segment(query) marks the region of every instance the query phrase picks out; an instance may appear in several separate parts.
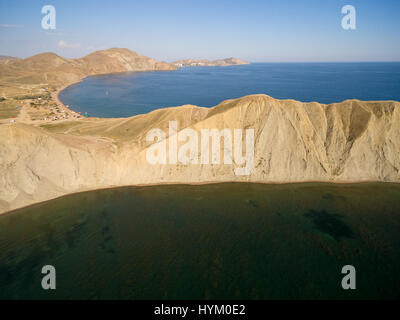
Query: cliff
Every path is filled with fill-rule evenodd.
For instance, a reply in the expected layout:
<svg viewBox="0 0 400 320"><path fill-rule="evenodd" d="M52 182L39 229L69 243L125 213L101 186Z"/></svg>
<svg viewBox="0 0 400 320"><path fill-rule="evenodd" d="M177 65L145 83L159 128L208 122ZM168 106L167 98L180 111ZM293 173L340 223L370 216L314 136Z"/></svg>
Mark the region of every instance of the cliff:
<svg viewBox="0 0 400 320"><path fill-rule="evenodd" d="M86 119L45 125L38 127L21 123L0 125L0 213L69 193L98 188L139 184L220 182L225 181L241 181L275 183L310 181L343 182L370 181L400 182L400 103L392 101L370 102L351 100L327 105L316 103L304 103L292 100L277 100L265 95L256 95L225 101L213 108L204 108L189 106L161 109L146 114L124 119ZM198 133L203 129L254 129L254 168L250 175L235 175L236 164L161 164L151 165L145 158L151 144L145 138L150 129L159 128L168 133L165 141L168 146L175 137L168 135L169 121L177 121L179 130L191 128ZM178 140L178 147L185 143Z"/></svg>

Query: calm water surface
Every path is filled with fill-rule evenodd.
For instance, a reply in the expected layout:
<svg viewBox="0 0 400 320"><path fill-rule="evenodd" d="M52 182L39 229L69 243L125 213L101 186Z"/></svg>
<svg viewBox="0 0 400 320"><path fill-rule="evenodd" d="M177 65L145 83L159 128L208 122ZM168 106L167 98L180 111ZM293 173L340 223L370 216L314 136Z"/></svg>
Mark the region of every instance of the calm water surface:
<svg viewBox="0 0 400 320"><path fill-rule="evenodd" d="M392 184L363 184L353 185L307 184L273 185L228 183L198 186L164 186L117 188L71 195L0 216L0 299L50 299L64 298L87 299L229 299L233 298L262 299L336 298L341 299L376 298L400 298L400 186ZM54 292L41 290L41 267L47 264L54 265L57 271L57 288ZM348 264L355 265L357 272L357 291L345 291L341 289L341 268Z"/></svg>
<svg viewBox="0 0 400 320"><path fill-rule="evenodd" d="M214 106L224 100L235 98L251 94L266 94L278 99L293 99L306 102L315 101L322 103L332 103L354 98L362 100L400 100L400 63L257 63L248 65L225 67L197 67L183 68L177 71L163 72L135 72L92 77L87 78L82 82L72 86L61 92L60 99L75 110L91 116L106 117L125 117L149 112L158 108L191 104L206 107Z"/></svg>

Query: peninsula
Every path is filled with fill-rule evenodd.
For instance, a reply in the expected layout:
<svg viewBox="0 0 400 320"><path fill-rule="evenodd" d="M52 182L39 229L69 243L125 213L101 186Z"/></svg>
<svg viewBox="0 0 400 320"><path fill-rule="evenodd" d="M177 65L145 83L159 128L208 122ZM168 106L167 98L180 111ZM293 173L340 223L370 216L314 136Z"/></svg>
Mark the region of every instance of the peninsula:
<svg viewBox="0 0 400 320"><path fill-rule="evenodd" d="M66 85L79 81L85 77L95 75L120 72L139 71L170 70L176 70L177 68L171 64L164 62L160 62L155 60L138 54L128 49L120 48L114 48L107 50L97 51L82 58L74 59L67 59L50 52L38 54L29 58L13 60L6 64L0 64L0 85L2 90L5 85L7 88L13 85L25 85L26 89L33 85L44 84L50 84L54 86Z"/></svg>
<svg viewBox="0 0 400 320"><path fill-rule="evenodd" d="M227 66L238 65L242 65L251 64L248 62L236 58L230 57L232 58L221 59L212 61L203 59L191 59L179 60L172 63L174 66L179 67L203 66Z"/></svg>

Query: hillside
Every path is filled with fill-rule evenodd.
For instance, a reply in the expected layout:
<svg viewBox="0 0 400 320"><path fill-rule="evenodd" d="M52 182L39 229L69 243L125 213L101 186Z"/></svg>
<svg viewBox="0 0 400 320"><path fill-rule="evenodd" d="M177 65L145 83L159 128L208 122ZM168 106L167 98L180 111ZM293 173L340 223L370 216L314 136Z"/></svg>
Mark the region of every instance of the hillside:
<svg viewBox="0 0 400 320"><path fill-rule="evenodd" d="M10 56L2 55L0 55L0 60L16 60L20 58Z"/></svg>
<svg viewBox="0 0 400 320"><path fill-rule="evenodd" d="M108 50L98 51L81 58L75 59L71 59L63 58L54 53L42 53L25 59L21 59L10 61L6 64L0 64L0 86L45 84L61 86L76 82L87 76L118 72L137 71L170 70L177 70L173 65L163 62L159 62L155 60L138 54L128 49L113 48Z"/></svg>
<svg viewBox="0 0 400 320"><path fill-rule="evenodd" d="M178 67L200 66L222 66L243 65L248 64L250 63L236 58L230 57L232 58L221 59L212 61L203 59L191 59L179 60L172 63L174 65Z"/></svg>
<svg viewBox="0 0 400 320"><path fill-rule="evenodd" d="M276 183L315 181L338 182L373 181L400 182L400 103L392 101L370 102L351 100L327 105L316 103L304 103L292 100L277 100L265 95L254 95L224 102L213 108L202 108L194 106L186 106L156 110L147 114L121 119L83 119L44 125L38 127L22 123L0 125L0 213L9 210L69 193L92 189L126 185L168 183L193 183L237 181ZM237 164L160 164L152 165L145 159L151 143L145 140L146 133L153 128L159 128L168 133L169 121L177 121L179 130L190 128L199 134L202 129L254 129L254 168L250 175L236 175L234 170L241 166ZM175 135L164 140L168 146ZM178 142L178 148L184 143ZM220 151L224 148L221 142Z"/></svg>

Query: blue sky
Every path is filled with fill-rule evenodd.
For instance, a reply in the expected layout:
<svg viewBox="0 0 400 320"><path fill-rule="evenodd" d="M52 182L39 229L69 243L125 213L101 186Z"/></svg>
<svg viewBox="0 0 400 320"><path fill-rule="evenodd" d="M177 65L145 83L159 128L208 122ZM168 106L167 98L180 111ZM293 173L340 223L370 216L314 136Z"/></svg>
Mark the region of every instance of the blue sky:
<svg viewBox="0 0 400 320"><path fill-rule="evenodd" d="M66 57L81 57L95 50L117 47L125 47L147 56L166 61L188 58L202 58L213 59L234 56L254 62L298 61L400 61L400 18L400 1L396 0L257 0L204 0L200 1L152 0L131 1L115 0L111 1L91 0L48 0L44 1L32 0L0 0L0 54L24 57L47 51L51 51ZM341 26L342 13L341 8L348 3L356 8L357 30L344 30ZM56 30L42 30L41 25L42 16L41 7L50 4L56 8Z"/></svg>

